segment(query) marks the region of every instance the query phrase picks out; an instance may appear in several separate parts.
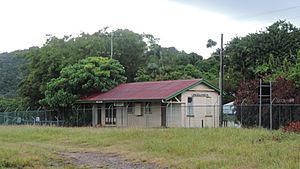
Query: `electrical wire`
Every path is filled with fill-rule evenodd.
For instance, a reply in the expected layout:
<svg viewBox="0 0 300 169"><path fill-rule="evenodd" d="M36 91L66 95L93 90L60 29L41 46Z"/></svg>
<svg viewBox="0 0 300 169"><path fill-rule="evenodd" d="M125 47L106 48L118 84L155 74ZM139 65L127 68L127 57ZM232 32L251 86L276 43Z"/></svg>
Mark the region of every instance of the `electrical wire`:
<svg viewBox="0 0 300 169"><path fill-rule="evenodd" d="M285 8L284 8L273 10L268 11L264 12L258 13L251 15L246 16L246 15L239 17L240 18L249 19L258 17L267 15L280 12L285 11L291 10L295 9L300 8L300 5L296 5L298 6L293 6Z"/></svg>

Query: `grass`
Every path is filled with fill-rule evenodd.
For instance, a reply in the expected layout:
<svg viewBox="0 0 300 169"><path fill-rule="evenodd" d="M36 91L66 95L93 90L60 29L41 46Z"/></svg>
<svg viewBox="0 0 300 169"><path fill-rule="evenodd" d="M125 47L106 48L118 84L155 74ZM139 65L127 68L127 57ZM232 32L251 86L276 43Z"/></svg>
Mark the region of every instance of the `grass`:
<svg viewBox="0 0 300 169"><path fill-rule="evenodd" d="M47 127L13 126L4 126L0 128L0 168L71 168L78 167L71 164L64 164L62 157L57 153L61 152L80 151L103 152L108 152L117 153L127 160L155 163L162 167L179 168L224 168L247 169L254 168L269 169L283 168L288 169L299 168L300 164L300 134L284 133L280 131L275 131L271 132L263 129L241 129L227 128L211 129L207 128L203 129L130 129L104 128L63 128Z"/></svg>

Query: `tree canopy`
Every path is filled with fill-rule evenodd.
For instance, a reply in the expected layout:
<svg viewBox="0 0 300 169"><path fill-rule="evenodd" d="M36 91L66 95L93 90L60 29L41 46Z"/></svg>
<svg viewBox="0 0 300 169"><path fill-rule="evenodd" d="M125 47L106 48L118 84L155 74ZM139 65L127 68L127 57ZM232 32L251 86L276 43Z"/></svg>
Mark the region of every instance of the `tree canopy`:
<svg viewBox="0 0 300 169"><path fill-rule="evenodd" d="M297 71L297 53L300 48L300 29L288 22L284 21L279 21L266 28L266 30L249 34L244 37L235 37L226 45L225 50L225 83L226 84L234 83L234 85L228 87L226 90L232 92L237 91L237 85L243 81L259 78L266 79L275 79L279 74L292 80L300 81L296 79L297 75L293 73L293 79L291 76L291 72Z"/></svg>
<svg viewBox="0 0 300 169"><path fill-rule="evenodd" d="M43 47L39 48L32 48L28 51L24 52L28 61L26 65L22 69L28 73L20 84L19 87L19 94L23 97L27 98L30 106L39 106L39 101L45 97L46 85L54 78L58 78L62 69L67 66L73 65L82 59L92 56L97 56L110 57L111 45L111 36L113 33L113 58L119 61L124 67L126 71L126 75L128 82L132 81L138 69L145 64L144 54L147 49L147 44L143 40L148 38L142 34L138 34L126 29L119 29L113 32L107 32L106 28L92 34L81 33L79 37L66 36L62 38L52 37L49 38Z"/></svg>
<svg viewBox="0 0 300 169"><path fill-rule="evenodd" d="M124 67L116 60L107 58L99 57L88 57L88 58L81 60L77 63L73 65L68 66L62 69L58 78L54 78L47 84L45 94L45 98L40 102L44 105L49 106L53 108L60 107L66 107L70 106L75 103L75 101L81 97L89 95L93 93L105 92L111 89L117 85L126 81L125 72Z"/></svg>
<svg viewBox="0 0 300 169"><path fill-rule="evenodd" d="M128 82L161 80L182 79L203 78L218 85L219 71L219 59L220 49L216 49L209 58L204 59L201 55L178 50L174 47L163 47L158 44L159 40L150 34L139 34L126 29L120 29L110 32L105 28L92 34L82 33L78 36L65 36L61 39L51 35L42 47L33 47L27 50L17 52L21 57L15 57L16 52L0 54L0 96L11 97L19 97L31 107L39 107L42 103L53 107L57 104L68 105L77 98L95 91L104 91L119 83L124 82L124 75ZM224 89L228 95L236 96L241 83L259 79L275 81L279 76L295 83L297 91L300 87L300 29L285 21L278 21L268 27L264 30L241 37L235 37L225 45L224 72ZM113 65L108 66L109 72L117 70L121 80L114 81L106 76L96 80L99 72L95 72L100 65L105 65L109 63ZM214 47L217 43L210 38L207 42L207 47ZM111 55L111 46L113 50L113 60L108 59ZM107 72L102 66L100 73ZM67 80L71 76L73 80ZM94 59L99 56L100 60Z"/></svg>

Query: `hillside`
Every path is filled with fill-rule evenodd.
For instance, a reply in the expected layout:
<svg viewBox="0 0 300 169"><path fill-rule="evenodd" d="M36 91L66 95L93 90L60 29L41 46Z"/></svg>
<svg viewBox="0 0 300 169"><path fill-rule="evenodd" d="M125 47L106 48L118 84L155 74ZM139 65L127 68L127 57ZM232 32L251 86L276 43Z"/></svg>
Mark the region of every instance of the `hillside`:
<svg viewBox="0 0 300 169"><path fill-rule="evenodd" d="M20 66L24 64L25 62L25 58L20 56L18 56L18 52L12 52L10 53L1 53L0 56L0 96L4 97L8 97L10 98L16 96L16 92L18 84L21 81L22 77L22 73L20 70Z"/></svg>

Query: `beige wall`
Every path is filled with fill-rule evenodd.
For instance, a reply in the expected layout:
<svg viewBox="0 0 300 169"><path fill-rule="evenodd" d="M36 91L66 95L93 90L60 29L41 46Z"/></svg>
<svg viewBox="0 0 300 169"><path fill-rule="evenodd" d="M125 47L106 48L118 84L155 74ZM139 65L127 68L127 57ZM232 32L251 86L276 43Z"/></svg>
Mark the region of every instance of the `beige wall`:
<svg viewBox="0 0 300 169"><path fill-rule="evenodd" d="M177 103L167 103L166 114L166 123L167 127L218 127L219 121L219 94L209 87L203 84L201 84L183 93L176 97L181 100L181 104ZM118 127L161 127L161 102L151 102L151 112L146 114L143 112L140 116L135 113L128 113L126 107L116 107L117 124L115 125ZM194 117L187 117L187 101L188 97L193 97L193 111ZM101 125L105 127L105 104L98 104L98 106L101 110ZM134 111L139 111L142 104L140 103L134 103ZM93 119L93 124L97 124L97 120ZM97 114L93 114L93 118L97 118ZM206 95L209 97L202 97ZM92 108L95 110L96 107ZM174 102L175 100L171 101Z"/></svg>
<svg viewBox="0 0 300 169"><path fill-rule="evenodd" d="M218 111L219 109L218 105L219 103L219 97L218 93L214 91L214 90L203 84L201 84L181 94L181 101L186 103L182 108L182 127L218 127L219 119ZM192 107L193 106L192 110L194 115L194 117L187 117L187 101L188 97L192 97L193 99ZM204 95L208 95L208 97L203 97ZM193 94L197 94L194 97Z"/></svg>
<svg viewBox="0 0 300 169"><path fill-rule="evenodd" d="M151 105L151 109L150 113L144 113L143 111L142 115L139 116L134 113L130 114L128 114L128 127L161 127L161 112L160 103L156 102L152 102ZM139 103L135 103L134 105L135 109L138 109L140 108ZM135 111L137 110L133 110Z"/></svg>
<svg viewBox="0 0 300 169"><path fill-rule="evenodd" d="M181 109L181 106L185 106L184 105L176 103L169 103L171 104L167 104L166 117L167 127L182 127L182 113L183 113Z"/></svg>
<svg viewBox="0 0 300 169"><path fill-rule="evenodd" d="M147 127L161 127L161 103L159 102L152 102L151 105L151 109L150 113L144 113L143 111L141 115L136 115L133 111L132 113L128 113L126 107L116 107L116 126L119 127ZM99 104L98 106L101 111L101 125L106 127L105 122L105 104ZM142 105L141 103L134 103L134 107L133 110L136 111L140 110L140 109ZM96 113L93 113L93 124L97 123L96 119L94 119L98 116L94 114Z"/></svg>

